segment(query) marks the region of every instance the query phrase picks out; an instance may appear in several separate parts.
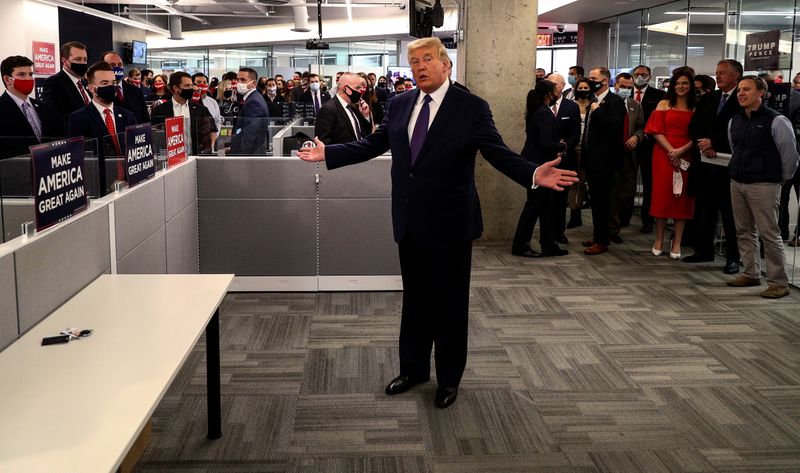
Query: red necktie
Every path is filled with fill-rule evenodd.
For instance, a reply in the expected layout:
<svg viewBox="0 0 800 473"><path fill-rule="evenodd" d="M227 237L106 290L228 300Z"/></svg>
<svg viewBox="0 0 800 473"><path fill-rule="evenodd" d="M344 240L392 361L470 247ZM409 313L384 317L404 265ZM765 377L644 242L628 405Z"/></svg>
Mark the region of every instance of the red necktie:
<svg viewBox="0 0 800 473"><path fill-rule="evenodd" d="M117 157L121 157L122 155L120 146L116 132L115 127L114 118L109 108L104 109L105 120L105 124L114 145ZM117 175L116 180L123 180L124 176L122 174L123 169L121 160L118 160L117 165Z"/></svg>
<svg viewBox="0 0 800 473"><path fill-rule="evenodd" d="M88 96L80 79L79 81L78 79L77 84L78 87L84 102L87 106L89 103L89 98Z"/></svg>
<svg viewBox="0 0 800 473"><path fill-rule="evenodd" d="M117 85L116 96L119 102L123 102L123 98L122 87L120 84L118 87Z"/></svg>
<svg viewBox="0 0 800 473"><path fill-rule="evenodd" d="M642 103L641 102L642 93L641 90L637 90L636 92L636 96L635 98L638 103Z"/></svg>

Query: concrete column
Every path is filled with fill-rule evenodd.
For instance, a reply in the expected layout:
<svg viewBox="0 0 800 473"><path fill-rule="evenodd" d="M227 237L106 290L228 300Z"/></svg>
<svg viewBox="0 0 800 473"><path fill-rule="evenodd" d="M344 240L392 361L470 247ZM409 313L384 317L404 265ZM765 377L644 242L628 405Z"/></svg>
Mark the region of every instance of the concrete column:
<svg viewBox="0 0 800 473"><path fill-rule="evenodd" d="M465 39L458 44L457 80L467 86L471 91L489 102L496 126L509 148L518 153L522 150L525 141L524 118L526 96L534 81L538 2L521 0L467 0L465 10ZM520 211L525 200L525 190L493 168L483 159L478 159L476 167L476 178L482 206L484 223L483 241L507 241L512 238Z"/></svg>
<svg viewBox="0 0 800 473"><path fill-rule="evenodd" d="M609 50L609 35L610 23L586 23L578 25L578 51L577 58L578 64L584 67L588 76L590 69L597 66L601 66L613 68L614 64L609 64L610 51Z"/></svg>

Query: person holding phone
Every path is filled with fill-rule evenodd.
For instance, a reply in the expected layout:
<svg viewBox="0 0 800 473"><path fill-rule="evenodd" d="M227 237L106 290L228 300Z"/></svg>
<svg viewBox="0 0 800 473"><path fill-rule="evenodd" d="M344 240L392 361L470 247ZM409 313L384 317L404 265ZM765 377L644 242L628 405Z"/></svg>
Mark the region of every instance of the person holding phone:
<svg viewBox="0 0 800 473"><path fill-rule="evenodd" d="M336 96L325 103L320 109L315 120L315 135L326 145L333 144L346 143L359 140L371 134L374 126L370 120L370 107L362 98L367 89L366 80L355 73L344 73L339 80Z"/></svg>

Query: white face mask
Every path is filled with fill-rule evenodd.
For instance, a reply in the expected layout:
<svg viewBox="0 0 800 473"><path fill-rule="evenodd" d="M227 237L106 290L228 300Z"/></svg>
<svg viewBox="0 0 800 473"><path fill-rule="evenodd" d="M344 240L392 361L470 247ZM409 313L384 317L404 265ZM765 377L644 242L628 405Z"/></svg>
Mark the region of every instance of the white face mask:
<svg viewBox="0 0 800 473"><path fill-rule="evenodd" d="M276 94L277 90L277 87L275 86L273 87L268 87L267 89L268 93L272 94Z"/></svg>
<svg viewBox="0 0 800 473"><path fill-rule="evenodd" d="M238 82L236 86L237 93L240 95L244 95L248 93L250 89L248 87L249 83Z"/></svg>
<svg viewBox="0 0 800 473"><path fill-rule="evenodd" d="M632 91L631 89L623 88L619 88L617 92L617 95L624 100L626 100L631 97Z"/></svg>
<svg viewBox="0 0 800 473"><path fill-rule="evenodd" d="M646 86L644 85L648 84L648 80L646 77L642 76L635 76L634 81L635 85L640 88Z"/></svg>
<svg viewBox="0 0 800 473"><path fill-rule="evenodd" d="M316 82L313 82L309 84L309 87L312 92L318 92L320 89L320 83Z"/></svg>

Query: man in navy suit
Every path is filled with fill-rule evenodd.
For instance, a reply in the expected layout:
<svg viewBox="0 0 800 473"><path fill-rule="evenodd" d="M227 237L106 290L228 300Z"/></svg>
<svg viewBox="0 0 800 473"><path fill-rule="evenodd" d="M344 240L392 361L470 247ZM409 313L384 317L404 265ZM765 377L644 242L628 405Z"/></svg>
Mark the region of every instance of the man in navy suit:
<svg viewBox="0 0 800 473"><path fill-rule="evenodd" d="M321 81L319 75L315 74L310 74L308 78L309 84L308 90L304 92L300 99L300 102L313 104L314 110L314 114L317 115L321 107L331 99L331 95L326 91L321 91Z"/></svg>
<svg viewBox="0 0 800 473"><path fill-rule="evenodd" d="M243 103L239 115L233 128L233 135L231 141L230 155L262 155L266 154L265 142L268 137L268 121L269 115L268 106L262 94L257 91L256 86L258 78L257 72L251 68L244 67L239 69L237 76L237 93Z"/></svg>
<svg viewBox="0 0 800 473"><path fill-rule="evenodd" d="M29 97L35 85L33 75L33 62L25 56L12 56L3 60L0 64L0 73L6 90L0 97L0 159L28 154L30 146L39 144L53 136L51 116L45 104Z"/></svg>
<svg viewBox="0 0 800 473"><path fill-rule="evenodd" d="M558 73L551 73L546 80L554 83L559 98L553 107L556 118L557 136L567 144L566 154L561 163L562 168L570 170L577 171L576 148L580 141L581 131L580 107L572 100L566 99L563 91L566 84L564 77ZM567 244L569 240L565 237L567 201L568 194L565 192L556 194L556 202L558 206L556 217L557 242Z"/></svg>
<svg viewBox="0 0 800 473"><path fill-rule="evenodd" d="M319 139L315 139L316 148L302 148L298 154L302 160L314 162L325 160L329 169L366 161L392 149L392 210L394 237L399 246L404 293L400 335L400 375L388 384L385 394L396 395L429 380L431 350L435 344L435 361L438 386L434 405L443 409L455 402L467 355L467 330L472 241L482 234L482 220L474 173L476 153L479 149L489 163L524 187L540 186L559 189L575 182L575 172L556 170L557 159L540 166L527 162L507 148L495 127L488 104L482 99L450 84L449 80L452 64L441 41L435 37L416 40L408 44L408 58L419 90L396 96L390 103L381 126L371 135L355 143L326 146Z"/></svg>
<svg viewBox="0 0 800 473"><path fill-rule="evenodd" d="M63 136L66 132L68 114L85 107L91 102L91 93L85 88L85 76L88 69L88 52L85 45L74 40L61 46L60 51L62 70L58 73L47 78L43 85L42 100L52 113L55 125L55 132Z"/></svg>
<svg viewBox="0 0 800 473"><path fill-rule="evenodd" d="M101 60L109 63L114 70L116 81L117 93L114 102L117 105L124 108L133 113L138 123L144 123L150 121L150 119L142 90L140 87L136 87L123 80L124 78L124 64L120 55L113 51L108 51L103 54Z"/></svg>
<svg viewBox="0 0 800 473"><path fill-rule="evenodd" d="M124 179L124 134L126 127L137 124L135 117L130 111L114 105L114 99L116 95L116 81L113 69L108 63L100 61L91 66L87 72L88 88L93 95L93 99L89 105L70 114L67 123L67 137L83 136L88 139L97 139L98 164L99 172L100 194L105 195L111 184L107 178L106 157L117 157L115 180L120 181Z"/></svg>

